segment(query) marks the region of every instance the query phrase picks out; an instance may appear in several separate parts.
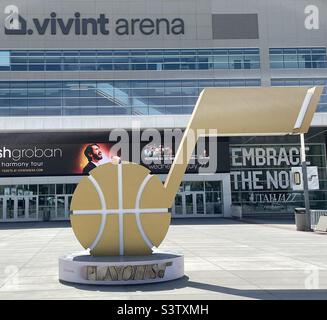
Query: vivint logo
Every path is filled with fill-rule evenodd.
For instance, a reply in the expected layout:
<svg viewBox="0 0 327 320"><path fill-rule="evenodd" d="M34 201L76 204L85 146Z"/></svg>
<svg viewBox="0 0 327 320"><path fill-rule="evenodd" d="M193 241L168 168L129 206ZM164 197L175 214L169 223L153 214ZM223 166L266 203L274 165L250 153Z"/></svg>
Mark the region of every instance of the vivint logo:
<svg viewBox="0 0 327 320"><path fill-rule="evenodd" d="M185 23L183 19L179 18L151 18L147 17L141 18L122 18L112 21L103 12L96 17L82 17L79 12L75 12L73 17L66 19L59 18L56 12L51 12L50 16L42 19L32 18L28 21L19 14L19 8L14 5L9 5L3 10L6 15L4 24L5 28L5 34L10 35L31 35L35 33L39 35L43 35L47 33L51 35L56 35L61 32L65 36L72 32L76 35L86 35L90 34L95 35L101 34L108 35L111 33L110 28L118 36L139 34L147 36L152 35L185 35Z"/></svg>

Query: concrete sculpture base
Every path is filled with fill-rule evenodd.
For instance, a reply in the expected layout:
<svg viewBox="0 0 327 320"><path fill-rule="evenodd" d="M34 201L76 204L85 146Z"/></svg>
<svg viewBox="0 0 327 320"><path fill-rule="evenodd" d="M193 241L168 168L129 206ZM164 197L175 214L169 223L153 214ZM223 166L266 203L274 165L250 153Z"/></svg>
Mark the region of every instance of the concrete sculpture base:
<svg viewBox="0 0 327 320"><path fill-rule="evenodd" d="M125 285L163 282L177 279L184 276L184 255L158 251L148 256L125 256L103 257L96 257L92 256L87 252L72 254L59 258L59 279L63 281L82 284L99 285Z"/></svg>

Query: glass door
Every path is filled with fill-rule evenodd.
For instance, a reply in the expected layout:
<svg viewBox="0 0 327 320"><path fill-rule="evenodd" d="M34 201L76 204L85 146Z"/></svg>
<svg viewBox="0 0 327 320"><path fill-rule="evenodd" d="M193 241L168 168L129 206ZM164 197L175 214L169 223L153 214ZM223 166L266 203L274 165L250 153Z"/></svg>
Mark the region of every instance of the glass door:
<svg viewBox="0 0 327 320"><path fill-rule="evenodd" d="M55 208L56 206L55 214L51 216L51 220L65 220L69 219L70 209L70 205L72 197L71 195L60 195L56 196L56 203Z"/></svg>
<svg viewBox="0 0 327 320"><path fill-rule="evenodd" d="M199 193L194 193L193 196L195 198L193 198L195 209L195 214L198 215L204 215L206 213L205 210L205 193L203 192Z"/></svg>
<svg viewBox="0 0 327 320"><path fill-rule="evenodd" d="M72 199L72 195L67 195L66 198L67 207L67 211L68 215L67 213L67 218L69 218L69 216L72 212L70 209L70 207Z"/></svg>
<svg viewBox="0 0 327 320"><path fill-rule="evenodd" d="M56 219L60 219L65 217L66 209L65 200L65 196L57 196L56 199Z"/></svg>
<svg viewBox="0 0 327 320"><path fill-rule="evenodd" d="M172 213L173 215L177 215L180 216L184 214L183 210L184 208L184 195L178 193L175 198L174 207L173 205Z"/></svg>
<svg viewBox="0 0 327 320"><path fill-rule="evenodd" d="M16 216L18 220L26 220L27 218L27 212L28 212L26 204L27 202L25 198L23 197L18 197L15 199L17 203L16 205L15 216Z"/></svg>
<svg viewBox="0 0 327 320"><path fill-rule="evenodd" d="M6 197L4 201L4 205L5 219L6 220L8 221L13 220L16 218L15 211L15 206L16 208L15 202L16 202L14 197Z"/></svg>
<svg viewBox="0 0 327 320"><path fill-rule="evenodd" d="M223 213L223 209L222 192L207 192L206 195L206 213L209 214L217 216L221 215L222 217Z"/></svg>
<svg viewBox="0 0 327 320"><path fill-rule="evenodd" d="M184 194L185 200L185 211L186 215L194 215L195 211L194 201L193 197L193 193L186 193Z"/></svg>
<svg viewBox="0 0 327 320"><path fill-rule="evenodd" d="M5 213L4 208L4 198L2 197L0 197L0 221L3 221L4 219L4 211Z"/></svg>
<svg viewBox="0 0 327 320"><path fill-rule="evenodd" d="M36 196L28 196L30 197L26 197L26 201L28 206L28 213L27 213L29 221L30 220L36 220L38 217L38 197Z"/></svg>
<svg viewBox="0 0 327 320"><path fill-rule="evenodd" d="M0 220L11 221L22 221L37 220L38 215L38 211L37 202L38 204L37 196L9 196L0 198Z"/></svg>
<svg viewBox="0 0 327 320"><path fill-rule="evenodd" d="M181 187L175 198L175 201L172 210L172 215L176 217L223 217L223 198L222 181L205 181L203 184L197 181L193 182L187 181L184 186L185 187ZM187 186L188 190L185 190Z"/></svg>
<svg viewBox="0 0 327 320"><path fill-rule="evenodd" d="M189 216L204 215L206 211L205 204L205 193L203 192L188 192L186 193L179 193L176 195L174 205L172 210L172 214L178 216Z"/></svg>

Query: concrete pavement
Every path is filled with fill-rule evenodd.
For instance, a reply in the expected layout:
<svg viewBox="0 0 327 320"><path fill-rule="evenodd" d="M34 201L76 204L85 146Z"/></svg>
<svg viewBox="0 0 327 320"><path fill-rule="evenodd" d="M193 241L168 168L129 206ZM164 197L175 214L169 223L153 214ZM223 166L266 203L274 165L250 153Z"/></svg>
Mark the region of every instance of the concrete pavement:
<svg viewBox="0 0 327 320"><path fill-rule="evenodd" d="M184 253L185 257L185 277L179 280L161 284L153 284L137 286L110 287L63 284L58 281L58 256L82 250L68 223L40 223L0 224L0 299L122 299L126 300L141 299L262 299L327 299L327 234L296 232L294 224L272 222L246 223L225 219L180 220L173 223L161 249Z"/></svg>

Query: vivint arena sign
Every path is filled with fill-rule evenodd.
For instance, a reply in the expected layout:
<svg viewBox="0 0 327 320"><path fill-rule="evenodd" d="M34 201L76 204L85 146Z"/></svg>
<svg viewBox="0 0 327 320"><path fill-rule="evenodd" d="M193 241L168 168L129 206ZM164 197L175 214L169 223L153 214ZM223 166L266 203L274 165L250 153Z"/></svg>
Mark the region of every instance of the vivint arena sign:
<svg viewBox="0 0 327 320"><path fill-rule="evenodd" d="M107 35L114 34L120 36L141 34L146 36L153 35L185 35L185 24L183 19L179 18L134 18L120 18L113 20L108 18L104 12L95 17L83 17L80 12L76 12L69 18L63 18L58 16L56 12L51 12L48 17L42 19L34 18L27 19L20 15L18 6L12 5L8 5L3 12L6 14L4 25L6 35L30 35L34 34L43 35L55 35L60 34L67 35L71 34L80 35Z"/></svg>
<svg viewBox="0 0 327 320"><path fill-rule="evenodd" d="M151 36L180 36L185 35L186 29L184 19L172 16L168 18L166 17L117 17L115 18L109 17L107 13L100 13L92 17L84 15L77 11L71 13L71 16L63 16L54 11L50 12L47 16L41 18L37 17L25 17L21 14L18 6L14 5L7 5L4 9L4 33L10 36L25 35L47 35L51 36L60 35L93 35L108 36L112 35L121 36L132 36L136 35ZM213 39L253 39L259 39L258 26L258 14L212 14ZM313 5L309 5L304 8L304 27L308 30L319 30L319 16L320 12L318 7Z"/></svg>

